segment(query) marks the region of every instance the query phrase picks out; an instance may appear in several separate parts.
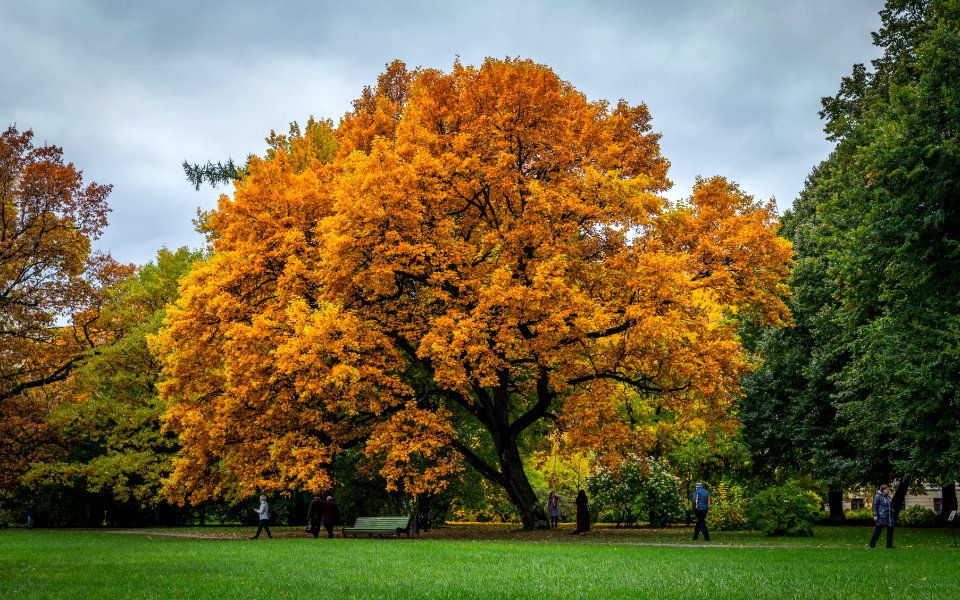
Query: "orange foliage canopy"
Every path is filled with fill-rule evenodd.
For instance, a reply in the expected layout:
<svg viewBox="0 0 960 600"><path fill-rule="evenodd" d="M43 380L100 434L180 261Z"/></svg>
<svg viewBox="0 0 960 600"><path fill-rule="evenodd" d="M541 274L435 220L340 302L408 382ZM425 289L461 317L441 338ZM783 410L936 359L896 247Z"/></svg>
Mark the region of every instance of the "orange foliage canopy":
<svg viewBox="0 0 960 600"><path fill-rule="evenodd" d="M215 254L191 274L156 346L165 356L170 427L180 433L185 447L170 486L192 500L228 493L241 497L257 489L328 488L330 460L344 448L359 445L376 460L389 484L415 491L437 488L462 458L507 491L528 525L536 521L536 500L523 472L520 450L523 437L560 427L571 445L592 449L610 460L650 449L652 414L669 414L673 426L694 431L733 425L729 407L750 364L736 333L738 314L770 324L784 321L789 244L776 236L777 220L773 205L761 206L722 178L699 182L688 202L672 208L659 194L671 185L646 106L589 100L543 65L510 59L486 61L478 68L455 64L450 74L393 63L335 130L337 156L294 165L286 149L274 149L269 160L253 159L231 198L224 196L208 221Z"/></svg>

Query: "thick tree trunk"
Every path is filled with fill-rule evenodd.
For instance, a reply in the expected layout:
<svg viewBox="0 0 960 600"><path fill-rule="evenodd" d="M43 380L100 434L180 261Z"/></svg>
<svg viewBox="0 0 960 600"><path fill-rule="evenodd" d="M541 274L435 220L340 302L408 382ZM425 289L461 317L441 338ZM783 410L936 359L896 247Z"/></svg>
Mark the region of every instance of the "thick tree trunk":
<svg viewBox="0 0 960 600"><path fill-rule="evenodd" d="M297 492L295 495L295 502L293 512L289 517L289 526L299 526L306 525L307 520L306 515L307 510L306 507L306 503L302 492Z"/></svg>
<svg viewBox="0 0 960 600"><path fill-rule="evenodd" d="M495 468L476 454L468 447L458 441L453 442L454 447L478 473L492 483L504 489L520 514L521 520L525 529L549 529L549 520L545 506L539 502L523 469L523 464L516 440L494 437L494 447L499 458L500 468Z"/></svg>
<svg viewBox="0 0 960 600"><path fill-rule="evenodd" d="M894 512L895 522L898 518L900 513L904 507L905 497L909 491L909 487L912 482L912 478L903 478L899 483L892 498L892 507Z"/></svg>
<svg viewBox="0 0 960 600"><path fill-rule="evenodd" d="M499 470L479 456L471 449L458 441L454 441L454 447L484 477L503 488L518 511L525 529L550 529L550 522L544 501L539 501L524 470L518 442L522 433L546 415L554 397L549 385L549 371L542 367L538 370L536 385L536 402L511 421L513 409L511 398L515 385L511 382L509 369L498 371L499 385L490 391L477 383L473 388L475 397L455 396L457 402L477 419L478 423L490 434L499 464Z"/></svg>
<svg viewBox="0 0 960 600"><path fill-rule="evenodd" d="M830 521L835 522L845 521L845 517L843 503L843 491L831 489L832 490L828 490L828 503L830 515Z"/></svg>
<svg viewBox="0 0 960 600"><path fill-rule="evenodd" d="M958 506L956 487L955 482L942 487L942 494L941 513L944 519L948 517L951 511L957 510Z"/></svg>
<svg viewBox="0 0 960 600"><path fill-rule="evenodd" d="M498 452L500 457L501 473L503 477L503 486L513 503L518 509L524 529L546 529L550 527L548 515L543 504L539 502L525 473L519 450L515 441L505 441L499 444Z"/></svg>
<svg viewBox="0 0 960 600"><path fill-rule="evenodd" d="M428 531L431 527L431 511L433 495L425 492L417 495L415 505L416 516L418 531Z"/></svg>

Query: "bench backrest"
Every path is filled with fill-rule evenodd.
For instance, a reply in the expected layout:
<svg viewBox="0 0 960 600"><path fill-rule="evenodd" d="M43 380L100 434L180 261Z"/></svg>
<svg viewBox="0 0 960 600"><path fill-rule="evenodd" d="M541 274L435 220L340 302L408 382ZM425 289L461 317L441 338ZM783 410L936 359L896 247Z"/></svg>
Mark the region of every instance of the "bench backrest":
<svg viewBox="0 0 960 600"><path fill-rule="evenodd" d="M380 529L408 529L411 516L382 516L380 517L358 517L353 528Z"/></svg>

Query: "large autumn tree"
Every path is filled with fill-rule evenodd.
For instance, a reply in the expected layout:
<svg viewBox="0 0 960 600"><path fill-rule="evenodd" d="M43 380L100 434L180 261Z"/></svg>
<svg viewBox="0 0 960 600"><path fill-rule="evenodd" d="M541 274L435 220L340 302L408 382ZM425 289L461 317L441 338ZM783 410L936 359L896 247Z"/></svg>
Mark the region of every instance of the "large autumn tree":
<svg viewBox="0 0 960 600"><path fill-rule="evenodd" d="M90 243L98 238L106 224L108 185L84 184L81 172L71 163L64 163L62 149L52 145L34 146L32 130L20 131L13 125L0 134L0 486L11 485L29 462L34 450L42 444L49 399L44 396L43 387L64 379L104 337L98 323L105 290L128 274L131 268L119 266L107 256L93 251Z"/></svg>
<svg viewBox="0 0 960 600"><path fill-rule="evenodd" d="M268 159L251 158L235 189L206 220L215 255L192 271L156 345L167 365L164 392L173 402L167 420L185 444L170 489L195 502L211 495L329 486L331 459L344 447L360 445L390 484L417 491L438 485L462 460L507 492L528 528L546 521L523 468L525 452L539 436L559 430L570 447L588 448L609 463L649 450L659 426L706 433L734 427L730 406L750 365L736 332L741 320L781 323L790 245L776 236L777 216L721 177L698 182L689 200L672 207L659 194L671 185L646 106L590 100L543 65L511 59L486 61L478 68L456 64L450 73L391 64L374 88L367 88L335 130L336 156L317 151L309 135L273 144Z"/></svg>

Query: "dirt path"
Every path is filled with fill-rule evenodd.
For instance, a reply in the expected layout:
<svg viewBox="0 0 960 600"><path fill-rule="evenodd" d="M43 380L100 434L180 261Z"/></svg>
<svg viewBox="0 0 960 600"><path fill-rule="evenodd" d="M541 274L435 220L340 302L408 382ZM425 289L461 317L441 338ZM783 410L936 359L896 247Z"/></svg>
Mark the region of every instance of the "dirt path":
<svg viewBox="0 0 960 600"><path fill-rule="evenodd" d="M525 531L515 526L485 525L454 525L435 528L418 536L414 535L412 540L489 541L511 541L531 543L579 543L686 548L752 548L775 549L787 547L817 549L825 546L798 543L784 544L744 543L729 539L725 540L715 534L713 542L667 541L654 537L650 530L599 528L586 534L571 536L567 530ZM169 537L226 541L247 540L256 531L254 527L246 528L239 527L234 530L217 529L207 532L191 528L182 530L130 529L104 529L95 531L120 535L145 535L149 537ZM311 536L299 527L272 527L273 538L307 539Z"/></svg>

